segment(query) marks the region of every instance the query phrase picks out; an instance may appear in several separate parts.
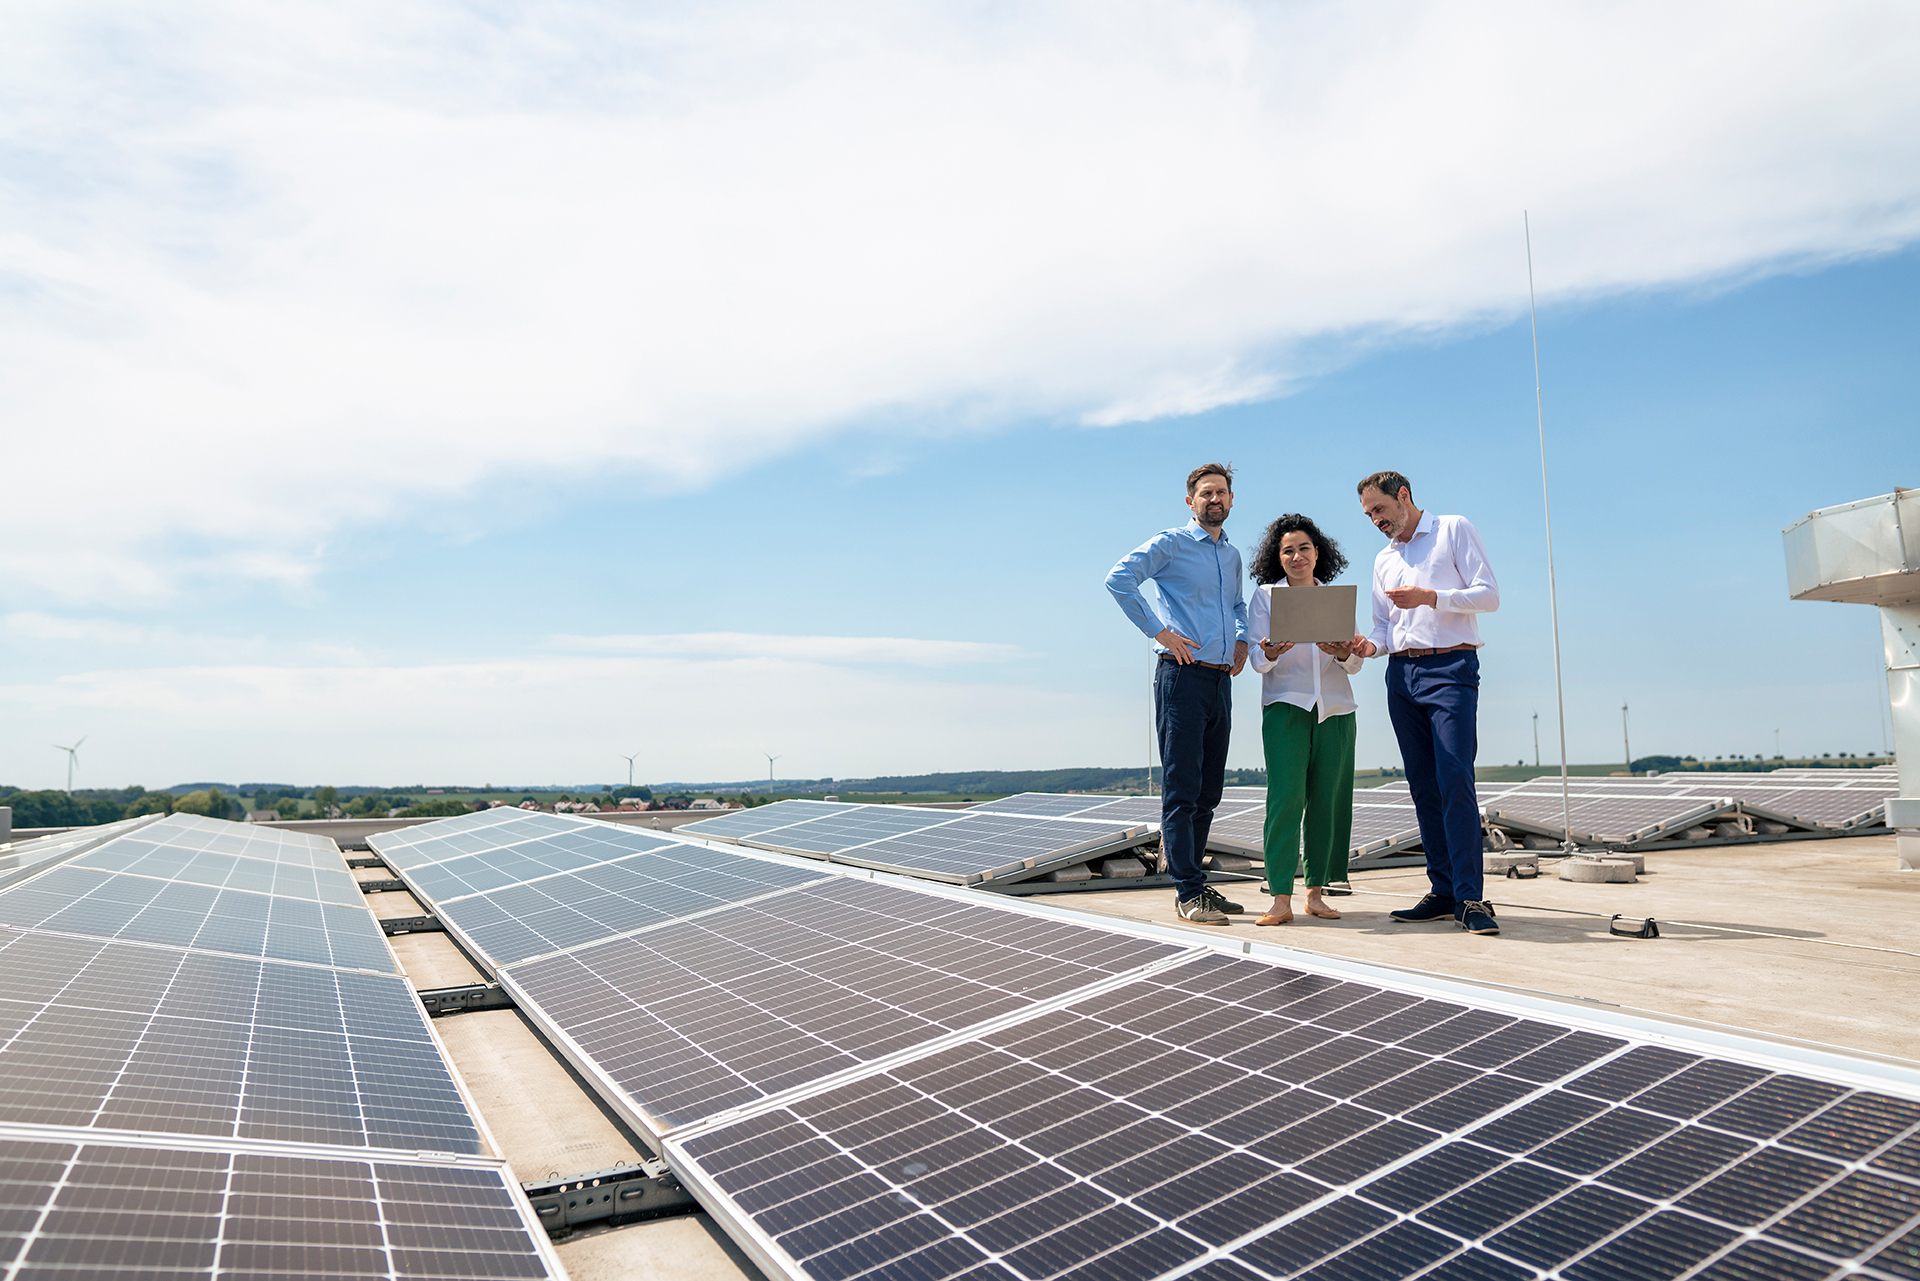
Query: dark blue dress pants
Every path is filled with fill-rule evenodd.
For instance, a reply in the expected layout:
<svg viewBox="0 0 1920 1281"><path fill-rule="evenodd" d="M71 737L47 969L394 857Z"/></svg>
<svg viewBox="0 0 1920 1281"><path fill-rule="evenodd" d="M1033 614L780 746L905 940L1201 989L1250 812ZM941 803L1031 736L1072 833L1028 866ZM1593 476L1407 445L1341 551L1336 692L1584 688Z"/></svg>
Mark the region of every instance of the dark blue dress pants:
<svg viewBox="0 0 1920 1281"><path fill-rule="evenodd" d="M1477 705L1479 662L1476 650L1417 656L1390 657L1385 680L1389 714L1399 744L1418 821L1432 893L1457 902L1483 900L1482 818L1474 785L1474 765L1477 752Z"/></svg>
<svg viewBox="0 0 1920 1281"><path fill-rule="evenodd" d="M1196 897L1205 884L1206 874L1201 864L1215 807L1221 799L1230 734L1231 684L1228 672L1195 664L1182 665L1163 658L1157 665L1154 687L1156 719L1163 772L1162 847L1180 901Z"/></svg>

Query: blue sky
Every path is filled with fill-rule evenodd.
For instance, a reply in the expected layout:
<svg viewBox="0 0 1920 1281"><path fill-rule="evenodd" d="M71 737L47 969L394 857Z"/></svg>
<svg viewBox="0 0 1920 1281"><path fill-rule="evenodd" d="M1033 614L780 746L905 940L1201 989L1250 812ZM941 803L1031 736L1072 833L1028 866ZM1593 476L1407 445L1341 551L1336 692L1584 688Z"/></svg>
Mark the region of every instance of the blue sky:
<svg viewBox="0 0 1920 1281"><path fill-rule="evenodd" d="M48 745L85 734L80 783L616 781L636 750L640 778L751 778L775 752L781 777L1140 763L1147 751L1147 651L1100 586L1117 556L1183 516L1181 478L1197 461L1232 460L1240 474L1230 533L1246 549L1283 509L1319 517L1364 574L1380 538L1358 515L1353 481L1383 465L1407 472L1423 505L1471 517L1484 534L1506 602L1485 624L1482 762L1532 759L1532 712L1553 759L1553 686L1520 208L1532 207L1572 758L1614 757L1626 700L1636 752L1807 752L1884 750L1874 612L1786 601L1779 529L1810 510L1912 484L1920 323L1920 92L1898 71L1920 28L1895 6L1840 6L1820 15L1745 9L1740 40L1720 40L1709 12L1625 11L1616 29L1549 7L1514 31L1449 5L1410 6L1399 34L1347 26L1336 7L1124 6L1105 12L822 9L811 26L750 5L629 15L592 6L491 12L421 4L395 11L290 9L271 22L188 8L164 38L104 40L112 10L41 15L9 78L0 253L0 392L16 479L0 562L0 782L59 786L65 759ZM1360 763L1397 762L1372 664L1361 680ZM1257 683L1242 679L1234 763L1258 764Z"/></svg>

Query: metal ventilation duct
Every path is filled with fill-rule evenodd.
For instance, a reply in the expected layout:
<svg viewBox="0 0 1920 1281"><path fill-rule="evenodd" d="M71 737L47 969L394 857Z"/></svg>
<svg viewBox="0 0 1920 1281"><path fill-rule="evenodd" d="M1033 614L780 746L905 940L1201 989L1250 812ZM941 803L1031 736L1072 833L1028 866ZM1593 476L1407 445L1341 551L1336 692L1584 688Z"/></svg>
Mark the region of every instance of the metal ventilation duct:
<svg viewBox="0 0 1920 1281"><path fill-rule="evenodd" d="M1791 598L1869 604L1880 607L1883 631L1895 750L1900 772L1900 797L1888 800L1888 825L1898 829L1898 848L1902 867L1920 868L1920 490L1895 489L1893 493L1812 512L1783 532Z"/></svg>

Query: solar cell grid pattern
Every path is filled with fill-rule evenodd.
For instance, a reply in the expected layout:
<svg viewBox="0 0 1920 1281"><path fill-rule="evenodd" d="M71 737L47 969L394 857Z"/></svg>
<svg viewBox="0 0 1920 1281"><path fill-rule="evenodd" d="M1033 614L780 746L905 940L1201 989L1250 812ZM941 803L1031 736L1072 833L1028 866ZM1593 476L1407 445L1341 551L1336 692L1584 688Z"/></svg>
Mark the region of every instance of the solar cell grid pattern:
<svg viewBox="0 0 1920 1281"><path fill-rule="evenodd" d="M502 848L552 832L556 823L565 825L570 821L543 813L505 808L441 820L411 828L371 835L367 841L392 867L408 868Z"/></svg>
<svg viewBox="0 0 1920 1281"><path fill-rule="evenodd" d="M1822 1080L1247 960L1214 956L709 1130L668 1142L811 1278L1134 1279L1180 1274L1220 1281L1392 1281L1396 1278L1742 1279L1920 1275L1920 1103Z"/></svg>
<svg viewBox="0 0 1920 1281"><path fill-rule="evenodd" d="M502 976L544 1020L561 1030L661 1127L670 1127L750 1102L1180 952L1172 945L867 881L835 877L752 904L510 968Z"/></svg>
<svg viewBox="0 0 1920 1281"><path fill-rule="evenodd" d="M498 967L652 926L783 889L819 881L826 874L684 843L662 842L660 852L639 855L482 894L435 903L435 910Z"/></svg>
<svg viewBox="0 0 1920 1281"><path fill-rule="evenodd" d="M0 1135L0 1274L26 1279L115 1274L180 1277L295 1276L529 1279L550 1275L501 1172L493 1169L443 1168L404 1163L26 1140Z"/></svg>
<svg viewBox="0 0 1920 1281"><path fill-rule="evenodd" d="M858 810L861 806L843 803L788 800L761 807L746 809L685 825L677 830L698 836L732 840L746 839L779 828L832 814Z"/></svg>
<svg viewBox="0 0 1920 1281"><path fill-rule="evenodd" d="M562 819L549 819L551 825L529 839L479 853L456 856L440 862L403 867L407 877L437 901L497 889L557 873L589 867L646 851L680 848L681 843L644 832L607 831Z"/></svg>
<svg viewBox="0 0 1920 1281"><path fill-rule="evenodd" d="M878 840L841 853L845 862L965 883L1028 871L1083 848L1124 840L1126 824L968 812L950 822L935 827ZM784 836L782 832L758 839L767 844Z"/></svg>
<svg viewBox="0 0 1920 1281"><path fill-rule="evenodd" d="M68 865L106 871L348 905L361 905L364 895L336 851L329 850L332 866L303 859L282 861L262 856L266 851L254 846L254 853L238 854L148 841L132 837L116 840L77 856Z"/></svg>
<svg viewBox="0 0 1920 1281"><path fill-rule="evenodd" d="M0 924L344 967L395 972L395 964L376 923L363 905L351 906L60 866L0 892Z"/></svg>
<svg viewBox="0 0 1920 1281"><path fill-rule="evenodd" d="M746 838L750 843L770 845L783 850L807 854L834 853L893 836L915 832L953 822L961 816L959 811L914 809L896 806L861 806L785 826L776 831Z"/></svg>
<svg viewBox="0 0 1920 1281"><path fill-rule="evenodd" d="M0 930L0 1122L465 1153L481 1152L479 1137L408 984L399 978L79 939Z"/></svg>

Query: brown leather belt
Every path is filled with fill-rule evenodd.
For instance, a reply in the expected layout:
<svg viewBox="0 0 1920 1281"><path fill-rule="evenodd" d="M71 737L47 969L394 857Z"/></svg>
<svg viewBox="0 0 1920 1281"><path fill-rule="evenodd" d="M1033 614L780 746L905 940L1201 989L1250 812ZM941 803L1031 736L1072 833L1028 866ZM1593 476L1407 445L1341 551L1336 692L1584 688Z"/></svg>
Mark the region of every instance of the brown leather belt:
<svg viewBox="0 0 1920 1281"><path fill-rule="evenodd" d="M1390 656L1395 657L1422 657L1474 649L1478 646L1462 643L1453 646L1441 648L1413 648L1392 652Z"/></svg>
<svg viewBox="0 0 1920 1281"><path fill-rule="evenodd" d="M1202 660L1192 659L1189 664L1220 671L1231 673L1232 667L1228 664L1206 662ZM1170 654L1160 654L1161 660L1178 664L1178 660Z"/></svg>

